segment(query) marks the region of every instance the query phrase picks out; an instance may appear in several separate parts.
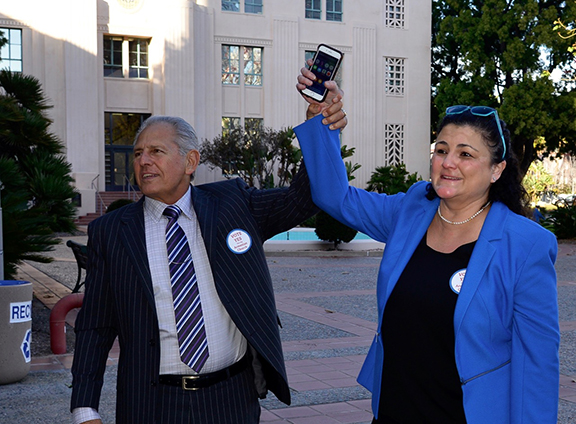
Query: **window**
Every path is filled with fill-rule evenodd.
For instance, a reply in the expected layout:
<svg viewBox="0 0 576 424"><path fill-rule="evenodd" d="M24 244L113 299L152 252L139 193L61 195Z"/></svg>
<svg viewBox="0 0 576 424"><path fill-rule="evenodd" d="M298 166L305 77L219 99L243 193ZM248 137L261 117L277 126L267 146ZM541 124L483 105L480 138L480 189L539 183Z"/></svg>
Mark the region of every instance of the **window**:
<svg viewBox="0 0 576 424"><path fill-rule="evenodd" d="M385 26L400 29L404 28L405 16L405 11L404 0L386 0L385 7Z"/></svg>
<svg viewBox="0 0 576 424"><path fill-rule="evenodd" d="M240 70L239 48L238 46L234 46L222 45L222 83L229 85L238 85L239 83L240 73L239 68Z"/></svg>
<svg viewBox="0 0 576 424"><path fill-rule="evenodd" d="M122 61L122 46L123 40L120 38L104 37L104 77L116 77L123 78Z"/></svg>
<svg viewBox="0 0 576 424"><path fill-rule="evenodd" d="M263 129L263 119L261 118L245 118L244 121L244 127L246 132L252 134L259 131Z"/></svg>
<svg viewBox="0 0 576 424"><path fill-rule="evenodd" d="M326 0L326 20L331 21L342 22L342 0Z"/></svg>
<svg viewBox="0 0 576 424"><path fill-rule="evenodd" d="M222 117L222 134L224 135L229 133L230 131L240 129L241 127L241 117ZM250 132L262 129L263 127L263 118L244 118L244 129L246 132Z"/></svg>
<svg viewBox="0 0 576 424"><path fill-rule="evenodd" d="M7 42L0 50L0 68L14 72L22 72L22 29L6 28L0 28L0 31Z"/></svg>
<svg viewBox="0 0 576 424"><path fill-rule="evenodd" d="M244 57L243 55L245 85L256 86L262 86L262 49L260 48L244 47Z"/></svg>
<svg viewBox="0 0 576 424"><path fill-rule="evenodd" d="M387 57L385 60L385 90L388 95L403 96L404 94L404 83L405 79L404 64L404 59L398 58Z"/></svg>
<svg viewBox="0 0 576 424"><path fill-rule="evenodd" d="M258 14L262 14L263 4L263 0L244 0L244 12L247 13ZM233 1L227 0L222 0L221 6L221 10L224 11L236 12L240 12L240 0Z"/></svg>
<svg viewBox="0 0 576 424"><path fill-rule="evenodd" d="M314 58L315 52L316 51L307 51L309 50L305 51L305 61L307 65L308 60L312 60Z"/></svg>
<svg viewBox="0 0 576 424"><path fill-rule="evenodd" d="M221 6L221 10L224 11L240 12L240 2L239 0L235 1L222 0Z"/></svg>
<svg viewBox="0 0 576 424"><path fill-rule="evenodd" d="M385 144L386 142L385 156L386 164L391 165L398 165L403 163L404 131L404 124L385 124Z"/></svg>
<svg viewBox="0 0 576 424"><path fill-rule="evenodd" d="M149 77L148 64L148 48L150 40L148 39L105 36L103 53L104 61L104 76L116 78L137 78L146 79Z"/></svg>
<svg viewBox="0 0 576 424"><path fill-rule="evenodd" d="M148 78L148 40L139 39L129 40L129 78Z"/></svg>
<svg viewBox="0 0 576 424"><path fill-rule="evenodd" d="M312 19L321 19L321 12L322 14L321 5L321 0L306 0L305 3L305 18Z"/></svg>
<svg viewBox="0 0 576 424"><path fill-rule="evenodd" d="M262 0L245 0L245 13L262 14L263 4Z"/></svg>
<svg viewBox="0 0 576 424"><path fill-rule="evenodd" d="M222 45L222 84L229 85L239 85L242 83L248 86L262 86L262 48L256 47Z"/></svg>
<svg viewBox="0 0 576 424"><path fill-rule="evenodd" d="M238 129L241 127L240 122L240 118L238 117L223 117L222 120L222 135L225 135L230 133L230 131Z"/></svg>

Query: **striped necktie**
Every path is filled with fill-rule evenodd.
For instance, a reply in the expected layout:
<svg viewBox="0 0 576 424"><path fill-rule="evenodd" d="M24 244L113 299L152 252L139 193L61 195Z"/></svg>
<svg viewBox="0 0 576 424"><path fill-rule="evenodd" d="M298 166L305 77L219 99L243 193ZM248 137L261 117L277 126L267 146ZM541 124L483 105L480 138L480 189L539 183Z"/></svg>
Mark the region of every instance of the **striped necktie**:
<svg viewBox="0 0 576 424"><path fill-rule="evenodd" d="M199 372L205 363L209 355L199 290L191 254L186 235L177 222L181 209L177 206L173 205L167 207L162 214L168 217L166 229L167 249L174 305L174 309L181 360L195 371Z"/></svg>

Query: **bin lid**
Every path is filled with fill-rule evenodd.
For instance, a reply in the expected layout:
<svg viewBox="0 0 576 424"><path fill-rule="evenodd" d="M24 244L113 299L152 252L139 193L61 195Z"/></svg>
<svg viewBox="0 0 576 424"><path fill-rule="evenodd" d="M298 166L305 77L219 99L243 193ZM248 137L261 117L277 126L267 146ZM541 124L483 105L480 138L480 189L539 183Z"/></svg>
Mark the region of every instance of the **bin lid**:
<svg viewBox="0 0 576 424"><path fill-rule="evenodd" d="M29 284L31 283L27 281L15 280L0 280L0 286L13 286L18 285Z"/></svg>

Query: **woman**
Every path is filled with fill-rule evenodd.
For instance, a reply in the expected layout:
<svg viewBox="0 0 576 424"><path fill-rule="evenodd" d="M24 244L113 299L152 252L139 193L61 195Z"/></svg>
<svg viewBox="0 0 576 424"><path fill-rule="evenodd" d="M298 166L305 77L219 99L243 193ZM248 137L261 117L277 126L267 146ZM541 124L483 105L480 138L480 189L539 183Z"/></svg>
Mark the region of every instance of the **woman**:
<svg viewBox="0 0 576 424"><path fill-rule="evenodd" d="M340 221L386 244L377 281L378 329L358 379L373 395L374 423L532 423L539 424L556 423L559 381L559 334L555 266L557 249L556 237L536 223L522 216L525 192L510 144L510 133L493 108L457 106L448 109L440 125L431 162L431 181L414 184L405 194L385 195L350 187L340 155L339 133L322 124L341 117L341 94L335 84L330 84L330 104L310 104L308 115L322 111L327 118L320 115L297 127L295 131L301 145L312 186L313 199L318 206ZM296 87L300 91L311 82L312 74L303 68Z"/></svg>

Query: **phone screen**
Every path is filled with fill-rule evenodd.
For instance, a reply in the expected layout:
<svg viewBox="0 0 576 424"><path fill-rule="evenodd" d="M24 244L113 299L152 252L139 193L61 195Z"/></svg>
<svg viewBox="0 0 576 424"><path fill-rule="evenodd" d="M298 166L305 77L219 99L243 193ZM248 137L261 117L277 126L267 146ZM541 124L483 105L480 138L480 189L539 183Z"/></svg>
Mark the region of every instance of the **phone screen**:
<svg viewBox="0 0 576 424"><path fill-rule="evenodd" d="M310 69L315 74L317 79L313 83L308 89L323 96L326 90L323 84L326 81L332 80L334 78L334 74L337 70L339 60L338 58L327 54L323 51L319 50L316 56L315 60Z"/></svg>

